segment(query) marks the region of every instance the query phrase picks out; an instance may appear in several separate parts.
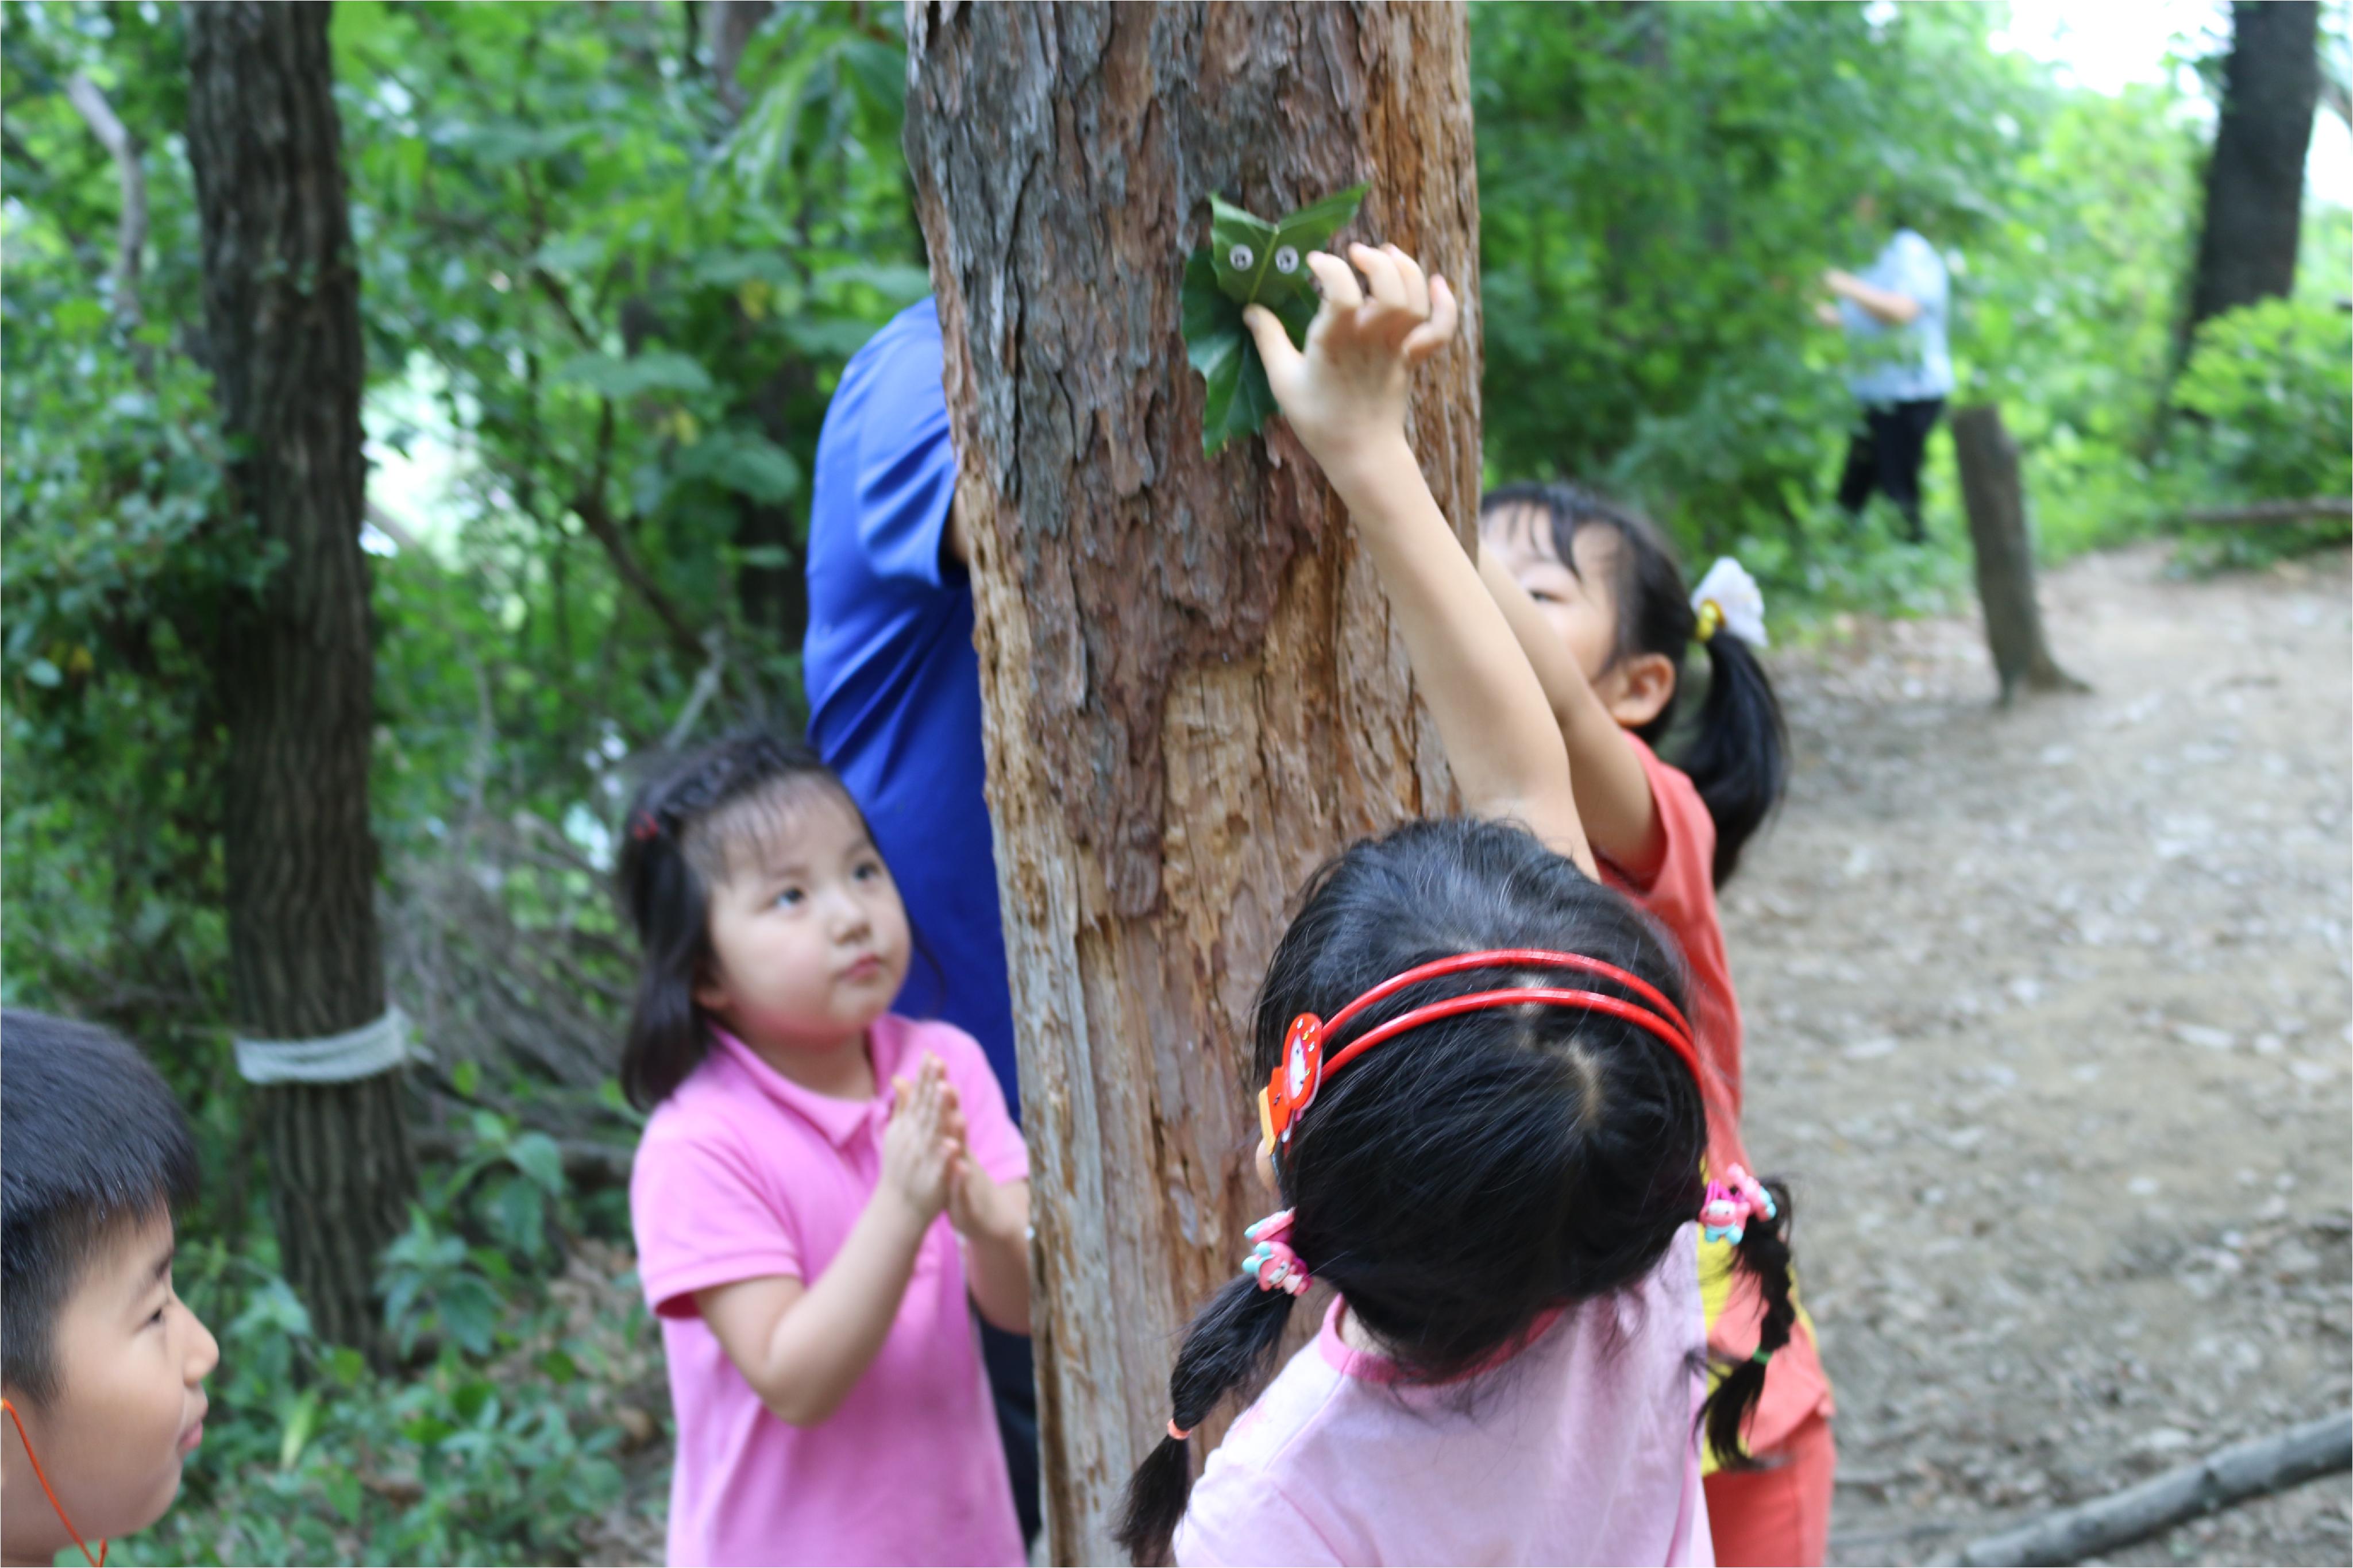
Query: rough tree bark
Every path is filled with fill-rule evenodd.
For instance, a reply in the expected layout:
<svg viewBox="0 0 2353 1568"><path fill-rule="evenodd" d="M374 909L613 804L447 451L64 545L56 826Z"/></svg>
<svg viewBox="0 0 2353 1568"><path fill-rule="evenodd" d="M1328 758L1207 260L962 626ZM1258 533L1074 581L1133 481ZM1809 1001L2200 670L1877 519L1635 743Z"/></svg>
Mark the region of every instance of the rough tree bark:
<svg viewBox="0 0 2353 1568"><path fill-rule="evenodd" d="M378 1017L386 1001L374 899L376 856L368 816L373 665L368 572L358 542L365 496L359 405L364 374L356 260L352 249L325 5L237 2L190 8L188 144L202 225L206 321L221 422L239 447L228 471L230 495L280 557L264 589L221 626L216 668L229 736L225 832L233 1007L239 1030L259 1038L306 1038L348 1030ZM371 1300L375 1255L402 1225L414 1178L396 1074L344 1083L258 1089L285 1272L325 1338L382 1352L384 1336Z"/></svg>
<svg viewBox="0 0 2353 1568"><path fill-rule="evenodd" d="M2089 688L2057 665L2045 638L2036 590L2032 547L2027 526L2018 448L1993 405L1980 405L1957 410L1953 419L1953 433L1989 644L2000 682L2000 700L2005 707L2011 703L2021 684L2034 691L2084 690Z"/></svg>
<svg viewBox="0 0 2353 1568"><path fill-rule="evenodd" d="M1050 1542L1059 1561L1110 1561L1107 1514L1134 1463L1158 1436L1176 1332L1245 1251L1240 1228L1269 1205L1253 1175L1247 1013L1265 963L1309 871L1351 839L1451 804L1451 787L1369 565L1359 559L1341 509L1282 425L1209 460L1200 454L1201 382L1187 366L1178 295L1185 253L1205 241L1213 191L1271 217L1362 179L1372 188L1348 236L1397 241L1465 287L1465 340L1419 378L1411 432L1438 499L1460 529L1474 528L1479 474L1477 208L1464 14L1459 5L910 6L907 146L940 303L987 705L989 782L1036 1193L1040 1405Z"/></svg>
<svg viewBox="0 0 2353 1568"><path fill-rule="evenodd" d="M2205 182L2204 216L2182 338L2213 315L2263 298L2285 296L2293 290L2298 249L2305 166L2320 83L2316 40L2317 5L2311 0L2240 0L2232 7L2232 45L2225 64L2221 112Z"/></svg>

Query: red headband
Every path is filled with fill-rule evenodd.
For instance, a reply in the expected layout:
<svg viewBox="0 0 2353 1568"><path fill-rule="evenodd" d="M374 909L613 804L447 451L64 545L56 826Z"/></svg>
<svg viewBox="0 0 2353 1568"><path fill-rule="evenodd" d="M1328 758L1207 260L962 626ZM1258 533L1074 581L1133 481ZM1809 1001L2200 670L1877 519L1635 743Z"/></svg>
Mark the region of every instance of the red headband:
<svg viewBox="0 0 2353 1568"><path fill-rule="evenodd" d="M1310 1012L1295 1017L1287 1034L1282 1057L1259 1099L1262 1131L1270 1148L1287 1142L1293 1125L1314 1098L1324 1079L1372 1047L1427 1023L1485 1008L1532 1003L1556 1005L1608 1014L1640 1026L1674 1048L1698 1081L1701 1069L1688 1021L1666 996L1644 980L1616 966L1583 955L1542 950L1496 950L1456 955L1414 967L1367 991L1325 1022ZM1632 991L1651 1006L1590 990L1539 987L1513 987L1454 996L1417 1007L1368 1031L1325 1058L1323 1041L1360 1013L1404 988L1423 981L1475 969L1501 967L1574 969L1599 976Z"/></svg>

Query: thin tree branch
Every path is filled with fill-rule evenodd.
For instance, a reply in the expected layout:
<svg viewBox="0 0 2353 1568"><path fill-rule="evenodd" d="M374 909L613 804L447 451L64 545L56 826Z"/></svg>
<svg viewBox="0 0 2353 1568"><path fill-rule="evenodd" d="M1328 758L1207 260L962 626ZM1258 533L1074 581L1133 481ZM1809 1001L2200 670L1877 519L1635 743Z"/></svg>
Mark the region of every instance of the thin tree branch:
<svg viewBox="0 0 2353 1568"><path fill-rule="evenodd" d="M620 523L614 518L605 500L615 422L612 402L607 398L601 403L596 462L591 481L571 499L570 506L592 536L604 547L617 574L641 598L665 627L675 648L686 658L701 663L710 653L691 622L640 562Z"/></svg>
<svg viewBox="0 0 2353 1568"><path fill-rule="evenodd" d="M149 227L146 186L139 143L115 114L101 89L85 74L76 73L68 83L65 95L116 163L121 193L112 300L117 319L132 328L142 321L139 294L142 256Z"/></svg>

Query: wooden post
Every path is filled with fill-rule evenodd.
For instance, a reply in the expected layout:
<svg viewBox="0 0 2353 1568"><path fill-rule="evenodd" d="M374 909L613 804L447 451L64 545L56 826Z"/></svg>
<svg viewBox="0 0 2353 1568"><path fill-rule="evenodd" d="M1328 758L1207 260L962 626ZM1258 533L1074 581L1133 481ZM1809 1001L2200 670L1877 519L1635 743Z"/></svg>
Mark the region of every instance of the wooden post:
<svg viewBox="0 0 2353 1568"><path fill-rule="evenodd" d="M1108 1516L1134 1463L1161 1433L1176 1332L1246 1251L1240 1228L1269 1206L1254 1177L1246 1017L1265 963L1308 874L1348 841L1451 802L1434 730L1415 709L1404 653L1336 500L1279 422L1212 459L1201 455L1202 384L1187 365L1178 292L1185 254L1207 240L1210 193L1274 216L1364 179L1372 188L1346 237L1398 242L1464 287L1465 340L1421 374L1410 430L1439 500L1461 530L1475 527L1480 452L1476 195L1464 13L1459 5L910 5L907 147L939 298L963 518L972 546L993 815L1033 1173L1044 1501L1057 1561L1113 1561Z"/></svg>
<svg viewBox="0 0 2353 1568"><path fill-rule="evenodd" d="M1999 679L2002 706L2010 704L2021 683L2036 691L2086 690L2090 688L2058 666L2046 642L2036 593L2033 554L2027 527L2018 449L1994 405L1979 405L1957 410L1952 427L1988 638Z"/></svg>

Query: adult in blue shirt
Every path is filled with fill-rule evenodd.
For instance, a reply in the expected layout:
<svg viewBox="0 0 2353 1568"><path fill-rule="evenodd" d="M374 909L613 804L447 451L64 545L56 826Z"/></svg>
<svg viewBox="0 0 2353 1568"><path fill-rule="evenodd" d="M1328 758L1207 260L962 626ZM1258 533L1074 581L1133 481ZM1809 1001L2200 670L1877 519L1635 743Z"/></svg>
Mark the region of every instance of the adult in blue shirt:
<svg viewBox="0 0 2353 1568"><path fill-rule="evenodd" d="M1947 328L1949 286L1947 267L1933 245L1914 229L1900 226L1862 274L1828 270L1822 283L1837 299L1816 307L1819 319L1847 332L1855 362L1848 385L1861 405L1862 425L1852 439L1837 500L1850 515L1860 514L1874 489L1886 495L1904 519L1911 542L1924 541L1918 483L1926 443L1954 385ZM1857 220L1867 226L1877 218L1877 202L1866 194L1854 205Z"/></svg>
<svg viewBox="0 0 2353 1568"><path fill-rule="evenodd" d="M898 1008L956 1024L982 1045L1018 1122L1020 1111L1008 984L984 778L981 701L966 549L954 504L955 468L944 393L942 337L934 303L927 299L899 314L850 359L829 405L818 444L807 552L809 625L803 650L811 741L857 799L898 885L917 937L917 953ZM1037 1426L1030 1341L978 1324L1025 1540L1039 1531Z"/></svg>

